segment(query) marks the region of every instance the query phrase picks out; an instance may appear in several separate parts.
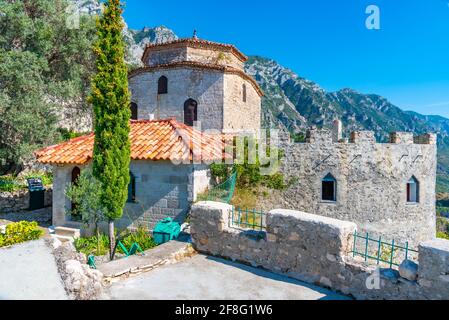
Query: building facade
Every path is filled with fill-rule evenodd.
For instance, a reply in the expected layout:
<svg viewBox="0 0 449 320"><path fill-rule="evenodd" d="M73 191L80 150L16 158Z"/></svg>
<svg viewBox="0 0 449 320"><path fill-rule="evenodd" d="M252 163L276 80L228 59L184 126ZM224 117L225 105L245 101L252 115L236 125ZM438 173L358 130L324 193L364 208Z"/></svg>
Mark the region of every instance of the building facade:
<svg viewBox="0 0 449 320"><path fill-rule="evenodd" d="M178 121L191 126L198 124L202 130L217 130L225 133L248 132L255 132L261 129L261 98L263 94L256 81L244 72L244 64L248 58L232 45L227 45L193 38L173 41L168 43L148 45L142 59L145 66L132 72L129 77L129 85L132 96L132 113L136 119L165 119L174 118Z"/></svg>
<svg viewBox="0 0 449 320"><path fill-rule="evenodd" d="M373 131L352 132L350 139L341 139L341 123L337 121L333 130L325 130L311 129L308 133L306 143L291 143L283 147L286 152L282 165L282 170L288 179L298 181L285 192L275 205L284 208L292 209L357 223L359 230L370 233L374 237L383 236L387 238L416 243L435 238L436 234L436 184L437 142L436 135L430 134L415 137L410 133L395 132L391 134L390 143L377 143Z"/></svg>

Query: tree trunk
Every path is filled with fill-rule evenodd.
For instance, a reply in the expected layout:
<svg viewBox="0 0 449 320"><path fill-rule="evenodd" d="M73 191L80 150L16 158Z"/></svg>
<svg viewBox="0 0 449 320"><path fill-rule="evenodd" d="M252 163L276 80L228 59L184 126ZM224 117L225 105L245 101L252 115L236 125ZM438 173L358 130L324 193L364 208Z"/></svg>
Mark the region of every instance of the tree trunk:
<svg viewBox="0 0 449 320"><path fill-rule="evenodd" d="M114 220L109 220L109 234L110 252L110 257L111 261L112 261L114 257L115 241L115 235Z"/></svg>

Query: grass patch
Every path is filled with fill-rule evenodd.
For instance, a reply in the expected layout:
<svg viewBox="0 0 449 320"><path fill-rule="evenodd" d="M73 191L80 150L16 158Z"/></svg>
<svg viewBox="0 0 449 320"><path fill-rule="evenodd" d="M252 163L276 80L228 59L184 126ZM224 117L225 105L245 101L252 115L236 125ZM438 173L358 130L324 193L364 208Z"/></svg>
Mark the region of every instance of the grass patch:
<svg viewBox="0 0 449 320"><path fill-rule="evenodd" d="M231 204L236 207L239 208L255 208L257 207L258 199L258 194L259 194L257 190L250 188L243 188L237 187L235 191L233 199L231 200Z"/></svg>

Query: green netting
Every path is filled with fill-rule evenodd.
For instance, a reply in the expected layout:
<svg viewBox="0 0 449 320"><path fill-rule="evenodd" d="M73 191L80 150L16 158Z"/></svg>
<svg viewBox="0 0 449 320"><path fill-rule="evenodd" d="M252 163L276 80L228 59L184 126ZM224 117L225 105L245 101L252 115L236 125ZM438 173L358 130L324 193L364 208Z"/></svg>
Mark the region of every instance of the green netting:
<svg viewBox="0 0 449 320"><path fill-rule="evenodd" d="M230 177L230 178L223 183L217 186L210 190L206 196L206 200L208 201L212 201L228 203L232 200L235 190L236 182L237 178L237 174L235 171Z"/></svg>

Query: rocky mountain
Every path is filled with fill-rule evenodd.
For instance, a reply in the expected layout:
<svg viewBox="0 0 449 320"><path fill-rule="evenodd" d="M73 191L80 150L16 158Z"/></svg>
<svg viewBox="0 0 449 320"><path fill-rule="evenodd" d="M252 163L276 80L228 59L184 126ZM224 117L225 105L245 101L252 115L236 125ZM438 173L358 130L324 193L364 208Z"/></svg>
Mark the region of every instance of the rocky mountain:
<svg viewBox="0 0 449 320"><path fill-rule="evenodd" d="M290 70L281 66L273 60L259 57L251 57L246 65L247 72L255 78L265 92L263 101L264 119L265 125L285 128L292 132L304 132L307 127L313 125L320 127L327 127L331 125L334 119L340 119L344 123L346 134L354 130L371 130L375 132L379 141L387 141L390 131L405 131L420 134L428 132L438 133L439 150L438 179L438 190L448 192L449 188L449 119L438 116L428 116L400 109L381 96L373 94L363 94L351 89L345 89L335 92L327 92L314 82L302 78Z"/></svg>
<svg viewBox="0 0 449 320"><path fill-rule="evenodd" d="M449 192L449 119L438 116L428 116L402 110L381 96L373 94L364 94L348 88L335 92L327 92L317 84L309 80L302 78L289 69L282 66L273 60L261 57L255 56L250 58L246 65L246 71L255 78L265 93L263 100L263 120L265 126L280 127L294 133L304 133L308 126L328 127L337 118L342 120L347 134L354 130L373 130L380 141L386 141L390 132L395 131L407 131L419 134L430 132L438 132L439 140L439 181L438 189L442 192ZM140 60L146 43L159 43L177 39L176 33L165 27L161 26L153 28L145 27L140 30L125 29L124 35L129 47L127 61L135 67L142 65ZM73 0L81 11L96 15L100 7L97 0Z"/></svg>

